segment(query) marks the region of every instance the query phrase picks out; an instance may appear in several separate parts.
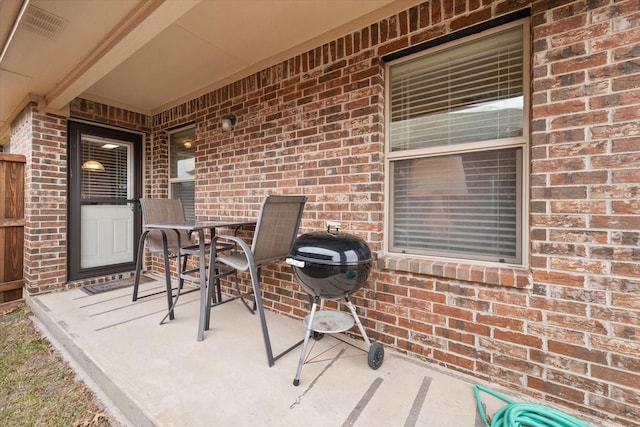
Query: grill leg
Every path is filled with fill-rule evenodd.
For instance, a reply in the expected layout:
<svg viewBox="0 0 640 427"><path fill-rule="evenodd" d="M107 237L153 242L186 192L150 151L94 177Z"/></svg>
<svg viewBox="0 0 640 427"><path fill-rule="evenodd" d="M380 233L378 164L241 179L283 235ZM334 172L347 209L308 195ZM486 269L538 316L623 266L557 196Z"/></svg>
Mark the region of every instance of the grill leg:
<svg viewBox="0 0 640 427"><path fill-rule="evenodd" d="M355 321L360 331L367 346L367 348L371 348L371 343L360 321L356 311L353 305L349 299L346 295L345 300L347 305L350 310Z"/></svg>
<svg viewBox="0 0 640 427"><path fill-rule="evenodd" d="M293 382L293 386L298 386L302 368L306 354L306 350L310 336L311 336L313 331L312 328L313 321L318 305L319 297L315 296L312 306L308 324L304 341L300 356L299 363L297 369L296 375Z"/></svg>

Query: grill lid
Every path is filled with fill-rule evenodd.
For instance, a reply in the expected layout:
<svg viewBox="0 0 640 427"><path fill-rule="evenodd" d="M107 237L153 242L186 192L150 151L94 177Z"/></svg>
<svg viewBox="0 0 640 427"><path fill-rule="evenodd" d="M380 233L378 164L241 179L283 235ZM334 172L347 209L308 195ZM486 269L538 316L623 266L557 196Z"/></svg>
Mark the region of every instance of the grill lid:
<svg viewBox="0 0 640 427"><path fill-rule="evenodd" d="M339 232L337 228L335 233L327 231L319 231L307 233L302 235L295 241L291 250L291 256L295 261L327 265L355 265L372 262L372 256L371 251L363 239L353 235Z"/></svg>

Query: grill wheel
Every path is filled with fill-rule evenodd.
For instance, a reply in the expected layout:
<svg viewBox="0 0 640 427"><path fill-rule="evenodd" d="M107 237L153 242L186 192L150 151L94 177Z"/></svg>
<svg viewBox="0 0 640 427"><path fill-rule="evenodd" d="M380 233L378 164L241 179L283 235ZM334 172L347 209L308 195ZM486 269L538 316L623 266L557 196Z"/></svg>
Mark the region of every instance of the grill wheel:
<svg viewBox="0 0 640 427"><path fill-rule="evenodd" d="M368 354L368 364L372 369L376 370L382 365L384 357L384 349L381 344L377 343L373 343L370 347Z"/></svg>

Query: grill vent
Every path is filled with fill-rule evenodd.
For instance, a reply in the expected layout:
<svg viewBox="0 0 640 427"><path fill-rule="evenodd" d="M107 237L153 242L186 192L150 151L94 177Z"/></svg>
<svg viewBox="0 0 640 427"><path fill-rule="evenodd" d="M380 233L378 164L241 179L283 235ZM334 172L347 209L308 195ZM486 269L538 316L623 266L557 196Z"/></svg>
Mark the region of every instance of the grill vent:
<svg viewBox="0 0 640 427"><path fill-rule="evenodd" d="M22 28L52 40L56 39L68 22L67 20L35 6L29 5L23 17L21 24Z"/></svg>

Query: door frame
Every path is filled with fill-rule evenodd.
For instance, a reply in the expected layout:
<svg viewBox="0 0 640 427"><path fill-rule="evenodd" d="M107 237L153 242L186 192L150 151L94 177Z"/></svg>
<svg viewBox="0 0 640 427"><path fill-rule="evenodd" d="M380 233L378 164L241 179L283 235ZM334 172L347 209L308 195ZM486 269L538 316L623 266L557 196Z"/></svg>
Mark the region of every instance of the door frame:
<svg viewBox="0 0 640 427"><path fill-rule="evenodd" d="M101 126L89 123L69 120L68 125L68 171L67 176L68 184L67 227L67 274L70 281L114 274L135 270L138 240L141 233L142 226L141 211L138 200L141 196L143 185L142 181L143 161L142 151L143 141L143 134L127 130ZM81 208L82 204L81 195L81 163L80 142L82 134L89 134L94 136L131 142L133 146L133 175L134 183L133 198L128 200L133 203L134 210L133 215L134 223L132 236L133 260L128 262L88 268L81 268Z"/></svg>

